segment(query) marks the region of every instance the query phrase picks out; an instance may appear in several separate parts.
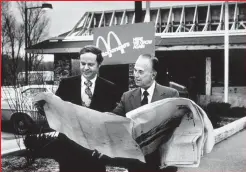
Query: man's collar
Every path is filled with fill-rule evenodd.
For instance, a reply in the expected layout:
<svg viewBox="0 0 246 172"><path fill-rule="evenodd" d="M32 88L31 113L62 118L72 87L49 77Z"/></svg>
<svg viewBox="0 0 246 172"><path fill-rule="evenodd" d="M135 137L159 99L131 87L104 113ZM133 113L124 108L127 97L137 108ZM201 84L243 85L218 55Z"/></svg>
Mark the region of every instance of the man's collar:
<svg viewBox="0 0 246 172"><path fill-rule="evenodd" d="M150 95L152 95L154 93L155 85L156 81L154 81L150 87L146 90L149 94ZM141 92L142 94L145 90L146 89L141 88Z"/></svg>
<svg viewBox="0 0 246 172"><path fill-rule="evenodd" d="M92 85L94 85L97 78L97 76L96 74L94 78L90 80L92 83ZM85 80L86 82L87 80L82 74L81 76L81 80L83 84Z"/></svg>

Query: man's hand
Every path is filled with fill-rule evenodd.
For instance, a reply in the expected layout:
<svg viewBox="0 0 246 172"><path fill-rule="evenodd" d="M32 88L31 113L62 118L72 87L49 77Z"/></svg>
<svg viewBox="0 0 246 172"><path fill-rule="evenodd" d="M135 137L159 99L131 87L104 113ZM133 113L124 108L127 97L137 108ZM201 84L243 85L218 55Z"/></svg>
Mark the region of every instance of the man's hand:
<svg viewBox="0 0 246 172"><path fill-rule="evenodd" d="M109 112L104 112L105 114L112 115L117 115L115 113Z"/></svg>
<svg viewBox="0 0 246 172"><path fill-rule="evenodd" d="M101 159L104 154L101 153L96 150L94 150L92 154L92 157L95 157L97 159Z"/></svg>
<svg viewBox="0 0 246 172"><path fill-rule="evenodd" d="M92 154L92 157L96 159L94 160L99 160L100 162L101 163L105 165L109 165L111 160L113 159L111 158L106 155L101 153L96 150L94 150Z"/></svg>
<svg viewBox="0 0 246 172"><path fill-rule="evenodd" d="M40 114L44 116L45 116L44 110L44 106L47 101L47 104L50 99L54 94L50 92L40 92L42 93L38 93L35 97L34 95L33 100L34 105L37 109Z"/></svg>
<svg viewBox="0 0 246 172"><path fill-rule="evenodd" d="M36 102L35 102L34 106L36 107L38 111L41 115L45 116L44 108L43 107L46 102L45 100L41 100Z"/></svg>

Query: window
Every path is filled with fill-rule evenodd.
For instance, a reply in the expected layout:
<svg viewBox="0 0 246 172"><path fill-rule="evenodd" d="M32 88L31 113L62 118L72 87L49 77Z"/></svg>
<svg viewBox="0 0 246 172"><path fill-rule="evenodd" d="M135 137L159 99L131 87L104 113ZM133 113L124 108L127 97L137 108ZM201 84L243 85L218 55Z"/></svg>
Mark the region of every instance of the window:
<svg viewBox="0 0 246 172"><path fill-rule="evenodd" d="M41 92L45 92L48 90L45 88L30 88L22 92L23 97L25 97L29 98L33 97L37 94Z"/></svg>

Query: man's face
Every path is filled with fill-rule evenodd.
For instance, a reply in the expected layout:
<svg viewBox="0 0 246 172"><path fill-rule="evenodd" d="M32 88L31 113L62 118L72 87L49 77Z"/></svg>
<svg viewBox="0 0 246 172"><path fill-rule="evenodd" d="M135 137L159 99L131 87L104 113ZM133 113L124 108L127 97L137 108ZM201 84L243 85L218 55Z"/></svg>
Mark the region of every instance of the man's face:
<svg viewBox="0 0 246 172"><path fill-rule="evenodd" d="M139 57L135 64L134 71L134 76L136 85L142 88L146 89L150 87L154 80L154 76L152 67L152 63L148 58L140 57Z"/></svg>
<svg viewBox="0 0 246 172"><path fill-rule="evenodd" d="M80 57L80 67L81 73L85 78L89 80L93 79L98 72L99 70L100 64L99 66L96 60L97 56L95 54L88 52L90 53L81 54Z"/></svg>

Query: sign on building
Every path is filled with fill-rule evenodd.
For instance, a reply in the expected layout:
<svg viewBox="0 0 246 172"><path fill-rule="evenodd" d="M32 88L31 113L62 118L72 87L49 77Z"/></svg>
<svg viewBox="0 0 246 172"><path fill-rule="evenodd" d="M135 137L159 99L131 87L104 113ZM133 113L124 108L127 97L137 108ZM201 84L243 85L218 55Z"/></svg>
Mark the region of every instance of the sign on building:
<svg viewBox="0 0 246 172"><path fill-rule="evenodd" d="M94 44L102 50L102 54L104 58L103 64L111 65L116 64L125 64L134 63L140 54L146 54L146 53L154 55L155 51L155 30L153 21L148 23L141 23L131 24L116 26L97 28L94 29Z"/></svg>

